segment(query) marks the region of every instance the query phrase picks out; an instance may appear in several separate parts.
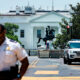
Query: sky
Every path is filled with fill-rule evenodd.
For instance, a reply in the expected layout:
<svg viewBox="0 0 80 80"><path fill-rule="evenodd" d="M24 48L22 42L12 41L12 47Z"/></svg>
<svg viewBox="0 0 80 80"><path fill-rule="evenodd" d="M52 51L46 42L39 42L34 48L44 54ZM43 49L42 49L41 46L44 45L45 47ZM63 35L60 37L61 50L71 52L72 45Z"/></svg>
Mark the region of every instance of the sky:
<svg viewBox="0 0 80 80"><path fill-rule="evenodd" d="M15 10L16 6L16 5L21 7L22 8L23 8L29 4L30 6L34 6L36 10L37 9L42 8L42 9L51 10L52 8L52 0L0 0L0 13L4 12L8 12L10 10ZM80 2L80 0L53 0L54 10L64 10L66 7L66 9L70 9L69 4L73 4L71 5L76 6L76 4Z"/></svg>

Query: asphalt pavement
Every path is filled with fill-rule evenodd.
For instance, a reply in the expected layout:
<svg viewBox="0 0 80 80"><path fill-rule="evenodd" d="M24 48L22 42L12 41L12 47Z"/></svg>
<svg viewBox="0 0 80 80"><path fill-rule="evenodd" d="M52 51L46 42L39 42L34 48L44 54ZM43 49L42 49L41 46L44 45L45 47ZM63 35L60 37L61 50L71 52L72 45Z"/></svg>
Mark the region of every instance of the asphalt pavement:
<svg viewBox="0 0 80 80"><path fill-rule="evenodd" d="M29 58L29 62L30 64L28 70L25 74L23 78L21 79L24 80L80 80L80 63L73 63L70 65L64 64L63 62L63 58L58 58L60 59L54 58L39 58L36 56L30 56Z"/></svg>

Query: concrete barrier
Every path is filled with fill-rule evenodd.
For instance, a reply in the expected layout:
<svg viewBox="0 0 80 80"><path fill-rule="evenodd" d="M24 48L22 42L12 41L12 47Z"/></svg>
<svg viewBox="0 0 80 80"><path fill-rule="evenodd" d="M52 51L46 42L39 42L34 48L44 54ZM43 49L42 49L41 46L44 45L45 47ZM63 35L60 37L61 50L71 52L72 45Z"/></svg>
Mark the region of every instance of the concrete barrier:
<svg viewBox="0 0 80 80"><path fill-rule="evenodd" d="M38 54L39 58L63 58L63 56L64 50L39 50Z"/></svg>
<svg viewBox="0 0 80 80"><path fill-rule="evenodd" d="M52 58L62 58L63 56L63 52L65 51L61 50L50 50L49 53L49 57Z"/></svg>
<svg viewBox="0 0 80 80"><path fill-rule="evenodd" d="M58 50L54 49L56 50L27 50L28 55L31 56L38 56L40 58L63 58L64 52L64 50L62 49Z"/></svg>
<svg viewBox="0 0 80 80"><path fill-rule="evenodd" d="M49 50L39 50L38 53L38 57L41 58L49 58Z"/></svg>
<svg viewBox="0 0 80 80"><path fill-rule="evenodd" d="M29 56L38 56L38 50L33 50L29 49L31 50L26 50Z"/></svg>

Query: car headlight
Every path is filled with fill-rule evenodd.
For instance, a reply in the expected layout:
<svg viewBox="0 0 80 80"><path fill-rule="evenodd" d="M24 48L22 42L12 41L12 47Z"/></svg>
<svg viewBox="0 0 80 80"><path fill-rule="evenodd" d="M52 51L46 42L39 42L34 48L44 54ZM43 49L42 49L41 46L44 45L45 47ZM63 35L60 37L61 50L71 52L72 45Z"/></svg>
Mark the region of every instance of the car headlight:
<svg viewBox="0 0 80 80"><path fill-rule="evenodd" d="M70 53L73 53L72 49L71 51L70 49Z"/></svg>
<svg viewBox="0 0 80 80"><path fill-rule="evenodd" d="M70 55L71 58L74 58L75 55Z"/></svg>

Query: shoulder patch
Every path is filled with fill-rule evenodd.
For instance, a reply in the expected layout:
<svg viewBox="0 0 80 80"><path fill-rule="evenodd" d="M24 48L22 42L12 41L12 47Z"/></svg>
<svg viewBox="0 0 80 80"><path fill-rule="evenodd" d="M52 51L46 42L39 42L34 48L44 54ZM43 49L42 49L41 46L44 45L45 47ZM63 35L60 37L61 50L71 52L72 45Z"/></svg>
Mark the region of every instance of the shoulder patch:
<svg viewBox="0 0 80 80"><path fill-rule="evenodd" d="M16 41L12 39L10 39L10 42L15 42L16 44Z"/></svg>

